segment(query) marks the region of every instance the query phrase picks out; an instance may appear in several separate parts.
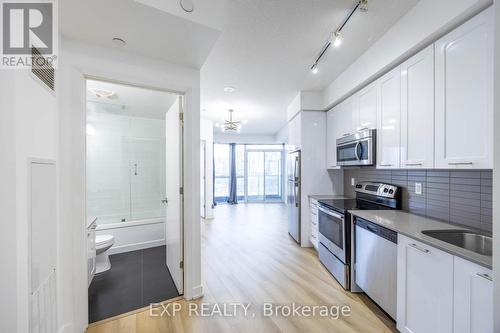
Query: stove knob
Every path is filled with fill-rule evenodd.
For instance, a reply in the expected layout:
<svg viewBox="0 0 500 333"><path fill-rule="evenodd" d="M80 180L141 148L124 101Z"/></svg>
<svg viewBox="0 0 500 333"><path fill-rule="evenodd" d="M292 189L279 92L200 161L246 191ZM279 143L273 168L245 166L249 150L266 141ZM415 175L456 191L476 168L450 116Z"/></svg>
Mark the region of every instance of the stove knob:
<svg viewBox="0 0 500 333"><path fill-rule="evenodd" d="M394 192L392 188L390 191L389 189L389 194L393 194Z"/></svg>
<svg viewBox="0 0 500 333"><path fill-rule="evenodd" d="M384 190L384 193L387 193L389 191L386 187Z"/></svg>

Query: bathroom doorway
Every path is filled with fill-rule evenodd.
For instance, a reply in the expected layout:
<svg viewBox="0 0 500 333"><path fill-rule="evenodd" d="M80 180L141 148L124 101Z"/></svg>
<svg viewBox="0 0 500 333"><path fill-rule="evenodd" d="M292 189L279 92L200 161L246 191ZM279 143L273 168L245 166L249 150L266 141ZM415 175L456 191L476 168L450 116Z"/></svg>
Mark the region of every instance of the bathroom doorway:
<svg viewBox="0 0 500 333"><path fill-rule="evenodd" d="M182 140L182 126L183 96L166 91L94 79L86 79L86 194L88 227L87 234L88 243L89 323L95 322L177 297L183 293L183 272L182 267L183 255Z"/></svg>

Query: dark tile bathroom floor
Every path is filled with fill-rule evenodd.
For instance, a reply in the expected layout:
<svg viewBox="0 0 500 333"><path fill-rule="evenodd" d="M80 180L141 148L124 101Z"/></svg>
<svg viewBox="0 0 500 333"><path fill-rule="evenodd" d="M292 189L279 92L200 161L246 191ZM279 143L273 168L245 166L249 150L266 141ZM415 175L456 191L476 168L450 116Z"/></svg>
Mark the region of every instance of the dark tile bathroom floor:
<svg viewBox="0 0 500 333"><path fill-rule="evenodd" d="M91 323L147 306L151 303L164 301L179 295L166 264L166 246L162 246L113 255L110 256L111 270L95 276L89 288L89 322Z"/></svg>

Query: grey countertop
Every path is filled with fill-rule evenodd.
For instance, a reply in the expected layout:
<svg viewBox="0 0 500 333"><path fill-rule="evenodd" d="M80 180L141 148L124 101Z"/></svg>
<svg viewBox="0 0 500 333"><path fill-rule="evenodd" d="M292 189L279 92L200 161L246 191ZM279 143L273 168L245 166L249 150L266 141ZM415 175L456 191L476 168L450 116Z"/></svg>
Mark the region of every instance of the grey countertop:
<svg viewBox="0 0 500 333"><path fill-rule="evenodd" d="M492 257L479 254L439 240L425 235L421 232L424 230L438 230L455 229L472 230L467 228L454 225L402 211L396 210L352 210L348 211L353 215L364 219L412 238L449 253L473 262L490 269L492 268Z"/></svg>
<svg viewBox="0 0 500 333"><path fill-rule="evenodd" d="M318 200L331 199L350 199L350 197L347 197L343 195L323 195L311 194L307 197Z"/></svg>

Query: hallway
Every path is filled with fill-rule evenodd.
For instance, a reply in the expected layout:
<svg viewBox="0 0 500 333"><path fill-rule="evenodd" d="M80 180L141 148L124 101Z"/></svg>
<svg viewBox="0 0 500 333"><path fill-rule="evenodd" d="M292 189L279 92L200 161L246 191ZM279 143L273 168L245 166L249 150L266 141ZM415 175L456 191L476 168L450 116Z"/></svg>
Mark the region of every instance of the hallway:
<svg viewBox="0 0 500 333"><path fill-rule="evenodd" d="M225 302L235 302L250 303L249 313L255 313L255 317L249 316L203 318L189 315L185 301L178 301L183 307L181 312L174 317L151 317L149 309L129 316L89 328L88 333L183 332L361 332L395 332L395 324L390 321L363 295L346 293L320 263L313 249L300 248L287 233L286 206L281 204L240 204L235 206L221 205L215 209L215 219L202 222L202 270L205 297L195 303L205 302L221 304ZM267 302L285 305L308 305L349 306L351 310L350 315L336 319L317 316L313 318L302 317L262 316L262 305Z"/></svg>

